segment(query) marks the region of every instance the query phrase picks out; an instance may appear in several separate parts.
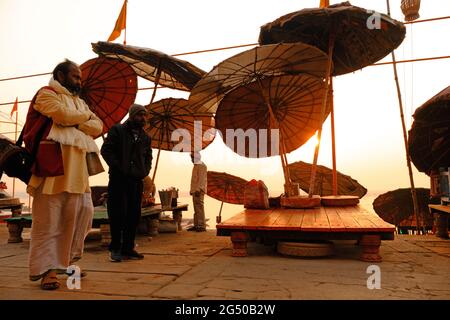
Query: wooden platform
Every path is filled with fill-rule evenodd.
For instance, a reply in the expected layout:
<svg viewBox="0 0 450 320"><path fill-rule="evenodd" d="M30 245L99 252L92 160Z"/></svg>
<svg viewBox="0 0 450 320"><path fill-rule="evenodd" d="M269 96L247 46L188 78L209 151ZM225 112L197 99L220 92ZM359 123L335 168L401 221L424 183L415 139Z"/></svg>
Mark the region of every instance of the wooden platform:
<svg viewBox="0 0 450 320"><path fill-rule="evenodd" d="M173 219L178 222L179 228L181 228L182 211L188 211L188 204L179 204L175 207L165 210L162 209L160 204L154 205L156 206L146 207L141 209L141 223L148 224L149 228L153 226L149 221L155 219L157 220L163 211L172 211ZM25 215L17 214L13 217L4 219L7 223L9 234L8 243L17 243L23 241L22 236L23 228L30 228L32 225L32 215ZM105 245L109 243L110 237L109 221L106 207L94 207L94 214L92 224L92 228L101 228L102 244Z"/></svg>
<svg viewBox="0 0 450 320"><path fill-rule="evenodd" d="M395 226L384 221L374 212L368 211L359 206L349 207L323 207L311 209L286 209L280 208L265 210L245 210L225 221L216 225L218 236L230 236L233 243L233 256L247 256L246 244L249 240L258 238L275 241L280 240L358 240L363 249L361 260L373 262L381 261L379 254L379 247L382 240L394 240Z"/></svg>

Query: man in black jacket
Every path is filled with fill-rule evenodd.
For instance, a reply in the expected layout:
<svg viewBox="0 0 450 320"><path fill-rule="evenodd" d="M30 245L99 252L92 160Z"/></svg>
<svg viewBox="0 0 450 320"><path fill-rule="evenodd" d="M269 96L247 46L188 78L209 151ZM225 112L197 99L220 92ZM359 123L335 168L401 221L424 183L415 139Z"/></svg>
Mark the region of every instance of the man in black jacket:
<svg viewBox="0 0 450 320"><path fill-rule="evenodd" d="M143 178L149 174L152 158L151 139L144 131L146 109L141 105L133 104L129 110L129 119L123 124L117 124L111 127L101 149L101 153L109 167L109 178L107 207L111 232L111 242L109 246L111 253L111 260L118 262L124 259L141 259L145 257L135 250L135 236L141 213L141 200L143 188Z"/></svg>

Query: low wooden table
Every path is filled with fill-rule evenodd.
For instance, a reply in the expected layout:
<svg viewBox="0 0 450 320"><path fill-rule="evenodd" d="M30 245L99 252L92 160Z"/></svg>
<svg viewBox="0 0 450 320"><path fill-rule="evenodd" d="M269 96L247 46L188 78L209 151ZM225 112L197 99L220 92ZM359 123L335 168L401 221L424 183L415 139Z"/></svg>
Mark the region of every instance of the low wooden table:
<svg viewBox="0 0 450 320"><path fill-rule="evenodd" d="M436 236L442 238L447 239L449 238L448 229L448 221L450 217L450 205L443 205L429 204L428 206L431 214L434 215L434 224L436 228Z"/></svg>
<svg viewBox="0 0 450 320"><path fill-rule="evenodd" d="M154 235L154 229L156 225L156 235L157 233L157 226L154 222L159 220L161 212L166 211L172 211L173 219L181 222L182 211L188 211L188 204L180 204L175 207L171 207L170 209L162 209L160 203L154 206L142 208L141 213L141 222L146 224L149 227L148 231ZM30 228L32 224L32 215L23 215L17 214L13 217L4 219L7 223L9 234L8 243L18 243L23 241L22 236L23 228ZM106 207L95 207L92 225L93 228L99 228L102 236L102 245L105 245L109 244L110 238L110 234L109 221Z"/></svg>
<svg viewBox="0 0 450 320"><path fill-rule="evenodd" d="M245 210L225 221L216 225L218 236L230 236L233 246L232 255L238 257L247 256L247 243L249 239L259 237L263 239L290 241L313 240L357 240L362 249L361 260L371 262L380 262L379 248L382 240L394 240L395 226L384 221L374 212L368 211L359 206L350 207L323 207L311 209L290 209L278 208L266 210Z"/></svg>

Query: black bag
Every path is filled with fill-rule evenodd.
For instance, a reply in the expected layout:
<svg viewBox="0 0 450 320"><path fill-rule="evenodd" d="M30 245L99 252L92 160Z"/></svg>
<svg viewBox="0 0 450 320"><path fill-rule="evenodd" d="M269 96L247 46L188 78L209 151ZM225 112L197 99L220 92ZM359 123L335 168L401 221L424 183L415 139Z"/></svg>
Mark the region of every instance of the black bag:
<svg viewBox="0 0 450 320"><path fill-rule="evenodd" d="M9 177L14 177L19 179L28 185L28 183L31 177L31 169L34 162L34 158L25 148L16 145L12 142L6 139L0 139L0 179L4 171Z"/></svg>
<svg viewBox="0 0 450 320"><path fill-rule="evenodd" d="M32 168L34 164L36 156L39 146L39 142L42 138L46 126L44 124L38 131L36 137L36 142L31 153L22 146L24 129L21 133L16 143L15 144L8 139L0 138L0 180L3 172L12 178L18 178L27 185L32 175ZM45 123L47 124L50 119Z"/></svg>

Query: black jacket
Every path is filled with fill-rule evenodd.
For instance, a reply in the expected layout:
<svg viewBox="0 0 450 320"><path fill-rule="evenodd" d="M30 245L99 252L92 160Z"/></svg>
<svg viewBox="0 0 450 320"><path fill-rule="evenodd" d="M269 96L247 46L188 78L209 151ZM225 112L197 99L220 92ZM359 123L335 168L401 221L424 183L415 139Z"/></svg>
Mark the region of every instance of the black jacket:
<svg viewBox="0 0 450 320"><path fill-rule="evenodd" d="M144 130L140 129L137 140L135 140L131 129L131 125L129 121L127 121L123 124L116 124L111 127L105 140L101 148L101 155L105 160L109 167L109 173L112 175L119 175L124 177L128 177L142 179L150 173L152 159L151 138L146 134Z"/></svg>

